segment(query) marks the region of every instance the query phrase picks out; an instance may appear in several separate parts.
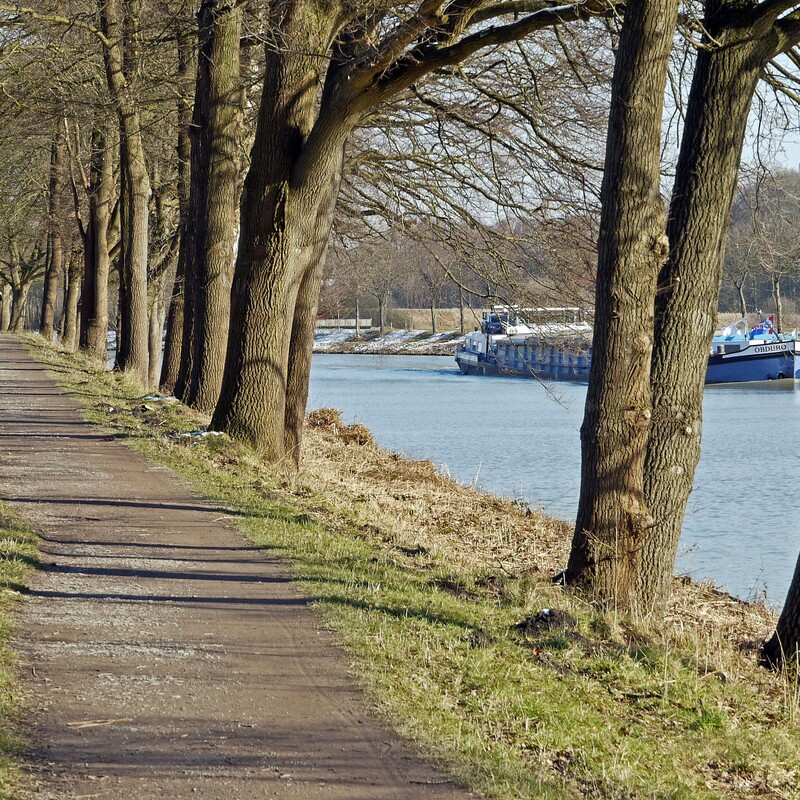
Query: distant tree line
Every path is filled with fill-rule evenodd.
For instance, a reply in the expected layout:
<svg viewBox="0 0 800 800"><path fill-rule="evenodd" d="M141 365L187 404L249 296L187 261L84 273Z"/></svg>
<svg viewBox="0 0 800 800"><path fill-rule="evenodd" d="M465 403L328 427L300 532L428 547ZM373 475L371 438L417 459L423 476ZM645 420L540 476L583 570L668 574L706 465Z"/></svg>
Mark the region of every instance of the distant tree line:
<svg viewBox="0 0 800 800"><path fill-rule="evenodd" d="M734 201L731 222L728 233L720 308L729 311L735 311L743 317L756 312L773 315L779 331L786 327L786 313L795 321L800 295L800 238L797 231L800 224L800 172L784 169L768 170L761 168L745 173ZM787 327L797 326L794 321Z"/></svg>
<svg viewBox="0 0 800 800"><path fill-rule="evenodd" d="M478 311L494 303L513 304L525 307L577 306L590 311L594 286L596 215L584 213L550 220L518 220L512 228L484 227L483 234L492 238L492 249L477 241L470 247L470 231L458 229L451 238L441 239L438 231L420 227L410 230L392 231L349 245L340 241L334 243L327 260L320 299L320 315L324 317L351 316L367 311L374 317L374 325L382 329L386 326L387 312L391 307L430 308L432 330L436 332L436 308L458 308L461 312L461 328L471 330L479 316Z"/></svg>

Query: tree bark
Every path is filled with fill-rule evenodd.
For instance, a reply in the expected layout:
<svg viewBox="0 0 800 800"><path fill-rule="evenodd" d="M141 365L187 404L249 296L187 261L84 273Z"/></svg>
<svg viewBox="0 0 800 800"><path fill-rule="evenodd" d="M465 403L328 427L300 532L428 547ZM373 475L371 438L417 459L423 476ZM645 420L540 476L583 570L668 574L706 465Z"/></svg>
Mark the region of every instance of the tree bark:
<svg viewBox="0 0 800 800"><path fill-rule="evenodd" d="M15 333L20 333L24 332L28 298L31 284L28 280L12 287L12 304L9 329Z"/></svg>
<svg viewBox="0 0 800 800"><path fill-rule="evenodd" d="M314 240L314 248L299 288L294 311L288 363L284 429L284 450L295 466L299 468L303 426L308 395L309 381L318 304L324 264L341 181L344 155L343 149L338 160L331 163L331 180L325 191L326 202L320 206L314 228L311 232Z"/></svg>
<svg viewBox="0 0 800 800"><path fill-rule="evenodd" d="M653 415L645 465L645 495L654 523L644 543L637 593L644 611L659 608L667 598L685 511L699 457L702 421L702 401L708 353L715 324L723 269L725 236L729 222L746 125L755 88L765 66L786 43L770 19L749 8L740 13L737 0L712 0L706 4L704 47L700 48L687 108L685 131L679 155L667 229L671 247L669 260L659 276L652 371Z"/></svg>
<svg viewBox="0 0 800 800"><path fill-rule="evenodd" d="M178 72L179 89L177 101L178 128L177 149L178 162L177 169L177 191L179 206L179 225L180 247L175 279L170 299L161 374L159 384L162 391L173 392L176 385L180 369L184 320L185 282L188 239L187 232L190 192L190 171L191 149L189 131L192 115L193 82L190 77L196 71L195 36L180 24L176 32L177 40Z"/></svg>
<svg viewBox="0 0 800 800"><path fill-rule="evenodd" d="M48 238L47 255L39 333L52 343L55 326L55 318L58 289L63 270L62 207L65 144L62 124L63 120L59 117L56 131L52 140L49 188Z"/></svg>
<svg viewBox="0 0 800 800"><path fill-rule="evenodd" d="M797 667L800 659L800 559L798 559L790 587L774 633L763 645L761 651L761 660L764 665L775 668L785 665Z"/></svg>
<svg viewBox="0 0 800 800"><path fill-rule="evenodd" d="M139 110L130 85L130 77L135 65L134 34L138 21L139 3L134 0L101 0L98 4L102 31L108 41L103 50L108 86L117 111L120 129L121 205L120 294L120 336L117 366L143 385L148 381L148 310L147 277L150 183L146 165Z"/></svg>
<svg viewBox="0 0 800 800"><path fill-rule="evenodd" d="M174 282L174 274L175 258L173 258L172 267L168 267L159 271L148 283L148 338L149 364L148 385L154 387L158 385L161 372L161 364L164 326L168 308L168 304L166 295L167 291L166 287Z"/></svg>
<svg viewBox="0 0 800 800"><path fill-rule="evenodd" d="M81 290L82 266L80 256L78 252L71 254L67 274L67 290L63 313L63 329L60 341L69 352L74 352L77 342L79 326L79 305Z"/></svg>
<svg viewBox="0 0 800 800"><path fill-rule="evenodd" d="M566 576L567 582L584 586L601 602L623 610L635 609L643 539L652 522L644 497L643 471L651 409L650 372L656 279L667 255L664 206L659 194L661 122L669 54L677 21L677 3L672 0L641 0L627 4L614 72L604 177L601 192L602 211L599 245L593 356L583 424L581 430L582 454L581 490L576 524Z"/></svg>
<svg viewBox="0 0 800 800"><path fill-rule="evenodd" d="M81 306L80 335L80 346L86 349L91 356L104 362L106 358L109 315L108 300L108 285L110 265L108 234L111 216L112 187L113 183L112 152L103 126L96 124L92 130L88 220L84 240L84 277Z"/></svg>
<svg viewBox="0 0 800 800"><path fill-rule="evenodd" d="M198 18L200 49L198 63L192 161L193 175L191 205L194 215L192 280L186 291L191 293L192 321L191 328L184 341L191 356L181 397L188 405L204 411L212 411L218 399L223 376L230 310L230 298L237 227L238 183L240 164L238 155L242 123L242 89L240 77L240 57L241 5L230 6L216 0L204 0Z"/></svg>
<svg viewBox="0 0 800 800"><path fill-rule="evenodd" d="M266 64L264 87L250 168L244 184L239 245L232 290L232 311L222 392L212 419L212 426L256 447L273 464L283 459L289 358L295 306L303 277L318 266L313 263L321 233L327 239L330 229L320 231L331 192L338 192L342 148L353 123L336 123L332 109L325 110L332 122L309 143L316 116L319 77L325 65L324 57L337 15L336 7L307 9L305 2L279 2L270 7L271 27L293 45L287 48L268 43L265 49Z"/></svg>
<svg viewBox="0 0 800 800"><path fill-rule="evenodd" d="M776 326L775 330L778 332L782 332L783 328L783 307L781 291L781 272L775 271L772 276L773 297L775 305L776 314L775 319Z"/></svg>
<svg viewBox="0 0 800 800"><path fill-rule="evenodd" d="M0 304L0 330L7 331L10 329L11 319L12 297L12 288L10 283L2 283L0 286L0 291L2 294L2 300Z"/></svg>

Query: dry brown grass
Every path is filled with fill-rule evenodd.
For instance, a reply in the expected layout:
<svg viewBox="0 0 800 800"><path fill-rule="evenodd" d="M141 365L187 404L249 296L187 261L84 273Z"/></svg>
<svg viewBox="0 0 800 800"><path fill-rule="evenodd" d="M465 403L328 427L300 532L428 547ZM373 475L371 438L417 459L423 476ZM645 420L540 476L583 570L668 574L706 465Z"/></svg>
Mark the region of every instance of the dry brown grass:
<svg viewBox="0 0 800 800"><path fill-rule="evenodd" d="M354 517L362 526L386 542L403 549L421 548L467 572L517 576L539 573L544 580L554 576L566 565L572 528L567 522L548 517L527 506L465 486L439 473L431 461L416 461L378 448L371 439L358 447L335 409L323 409L311 415L304 442L302 481L329 496L345 517ZM762 605L744 602L716 589L712 584L676 579L664 624L652 625L653 620L643 622L650 636L657 632L659 638L695 642L714 669L740 672L746 663L754 668L754 650L774 627L774 614Z"/></svg>
<svg viewBox="0 0 800 800"><path fill-rule="evenodd" d="M391 319L395 327L411 330L421 330L428 331L432 330L430 309L397 308L391 311ZM460 310L456 308L442 308L436 310L437 328L438 332L460 330ZM480 323L481 315L480 311L465 309L465 325L467 332Z"/></svg>
<svg viewBox="0 0 800 800"><path fill-rule="evenodd" d="M788 332L795 328L800 327L800 314L796 313L793 310L789 309L784 311L783 326L783 331ZM720 312L717 317L716 328L718 330L741 319L740 313L735 312ZM765 310L762 316L754 312L748 314L748 324L751 328L760 322L763 316L775 315L773 310Z"/></svg>
<svg viewBox="0 0 800 800"><path fill-rule="evenodd" d="M351 426L343 425L337 411L323 409L310 417L304 441L303 474L308 482L331 497L341 510L398 547L411 549L422 548L463 569L516 575L553 571L554 565L565 563L569 532L567 523L532 512L528 507L462 485L438 472L433 462L412 460L379 448L371 440L354 447Z"/></svg>

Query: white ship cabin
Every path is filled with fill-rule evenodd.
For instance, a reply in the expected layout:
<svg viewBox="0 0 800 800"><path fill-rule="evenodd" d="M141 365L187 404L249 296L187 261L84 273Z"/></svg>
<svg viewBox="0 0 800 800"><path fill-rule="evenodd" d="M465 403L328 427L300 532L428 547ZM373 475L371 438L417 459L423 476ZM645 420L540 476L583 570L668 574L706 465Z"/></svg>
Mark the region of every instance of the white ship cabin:
<svg viewBox="0 0 800 800"><path fill-rule="evenodd" d="M522 308L514 306L492 306L490 310L483 312L481 328L483 334L515 336L520 335L553 336L576 335L587 335L591 333L591 327L586 321L583 309L576 307L544 307Z"/></svg>

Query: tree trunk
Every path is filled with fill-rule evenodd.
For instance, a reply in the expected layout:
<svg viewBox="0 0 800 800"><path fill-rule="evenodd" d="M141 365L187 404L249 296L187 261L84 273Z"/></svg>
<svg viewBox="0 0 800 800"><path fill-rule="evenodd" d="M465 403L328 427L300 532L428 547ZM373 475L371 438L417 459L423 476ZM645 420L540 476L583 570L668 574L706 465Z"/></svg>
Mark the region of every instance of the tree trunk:
<svg viewBox="0 0 800 800"><path fill-rule="evenodd" d="M75 352L77 341L77 335L79 328L79 305L81 288L82 268L81 260L79 252L73 252L70 257L67 279L67 292L63 312L63 329L61 341L65 348L70 352Z"/></svg>
<svg viewBox="0 0 800 800"><path fill-rule="evenodd" d="M110 265L108 235L111 213L112 186L113 182L112 153L105 132L101 126L95 125L91 138L91 155L88 217L86 233L84 239L84 276L81 311L80 346L85 348L93 358L106 362L109 313L108 302L108 285Z"/></svg>
<svg viewBox="0 0 800 800"><path fill-rule="evenodd" d="M800 665L800 559L798 559L787 596L786 602L781 612L775 631L768 641L763 644L761 651L761 660L764 665L775 668L786 665L797 669Z"/></svg>
<svg viewBox="0 0 800 800"><path fill-rule="evenodd" d="M327 204L321 204L312 234L314 248L299 288L295 306L288 363L284 431L284 449L287 456L292 459L295 467L299 467L303 426L308 395L308 390L319 295L330 232L333 222L336 202L341 182L344 156L343 150L338 160L332 166L331 186L327 187Z"/></svg>
<svg viewBox="0 0 800 800"><path fill-rule="evenodd" d="M192 161L193 175L191 203L194 219L192 283L186 289L192 296L192 323L190 341L186 343L192 350L181 398L189 405L204 411L212 411L218 399L223 376L230 310L230 297L237 227L239 151L242 117L242 100L239 46L241 23L241 6L226 5L216 0L204 0L198 17L200 49L198 63Z"/></svg>
<svg viewBox="0 0 800 800"><path fill-rule="evenodd" d="M148 372L148 312L147 275L149 211L150 186L145 164L143 151L139 149L141 142L131 142L127 136L122 135L121 163L123 176L121 191L124 195L121 204L120 303L121 339L117 365L141 384L146 384Z"/></svg>
<svg viewBox="0 0 800 800"><path fill-rule="evenodd" d="M461 335L465 335L466 331L465 326L465 306L463 289L459 288L459 315L460 331Z"/></svg>
<svg viewBox="0 0 800 800"><path fill-rule="evenodd" d="M148 290L148 339L149 361L148 385L154 387L159 385L163 344L164 325L168 307L166 293L166 286L172 284L174 280L174 271L171 267L160 271L149 283Z"/></svg>
<svg viewBox="0 0 800 800"><path fill-rule="evenodd" d="M359 300L358 295L356 295L355 302L355 313L356 317L355 322L355 339L361 339L360 318L360 304Z"/></svg>
<svg viewBox="0 0 800 800"><path fill-rule="evenodd" d="M62 125L63 121L60 117L57 123L57 129L52 141L49 190L48 239L47 255L39 333L52 343L55 327L55 315L59 284L63 269L62 204L65 143Z"/></svg>
<svg viewBox="0 0 800 800"><path fill-rule="evenodd" d="M430 308L432 328L432 334L437 334L436 315L436 305L434 300L431 296L430 304Z"/></svg>
<svg viewBox="0 0 800 800"><path fill-rule="evenodd" d="M386 327L386 302L383 294L379 294L378 297L379 330L380 335L383 335Z"/></svg>
<svg viewBox="0 0 800 800"><path fill-rule="evenodd" d="M735 288L737 288L738 298L740 306L740 314L742 319L746 319L747 315L747 306L745 297L744 292L744 284L740 284Z"/></svg>
<svg viewBox="0 0 800 800"><path fill-rule="evenodd" d="M98 4L102 30L108 42L103 49L108 87L118 113L120 132L121 200L120 303L120 339L116 365L144 385L148 377L148 309L147 278L150 184L142 138L139 110L130 88L129 79L135 60L131 30L136 30L138 3L128 2L128 13L124 18L120 0L100 0Z"/></svg>
<svg viewBox="0 0 800 800"><path fill-rule="evenodd" d="M11 320L12 298L12 288L10 284L5 282L0 285L0 291L2 298L0 305L0 330L6 333L10 328Z"/></svg>
<svg viewBox="0 0 800 800"><path fill-rule="evenodd" d="M645 465L645 495L654 523L644 544L638 590L641 605L646 611L661 606L668 594L686 506L700 454L703 392L708 354L716 319L723 267L725 238L735 189L741 150L752 97L764 66L778 53L779 43L770 26L747 26L749 10L736 18L731 11L738 3L708 2L704 29L708 32L705 47L699 49L673 191L667 231L671 246L670 257L659 278L652 373L653 415Z"/></svg>
<svg viewBox="0 0 800 800"><path fill-rule="evenodd" d="M20 333L24 332L28 297L31 283L26 281L12 288L12 304L9 329L15 333Z"/></svg>
<svg viewBox="0 0 800 800"><path fill-rule="evenodd" d="M355 119L348 123L334 122L338 115L328 108L325 112L332 122L312 137L317 111L317 92L320 72L326 65L318 54L324 53L337 16L337 9L306 8L306 2L278 3L270 6L271 28L292 43L290 48L267 45L264 88L250 167L244 184L239 245L232 290L232 310L223 385L211 426L256 447L269 462L278 462L284 457L284 433L290 346L294 328L295 306L302 280L317 269L314 259L321 236L328 238L330 227L323 231L330 194L337 194L343 145Z"/></svg>
<svg viewBox="0 0 800 800"><path fill-rule="evenodd" d="M642 542L652 522L644 499L643 470L651 408L650 375L656 278L667 255L664 206L659 194L662 106L670 50L677 21L677 4L672 0L641 0L628 4L622 28L613 81L604 177L601 192L602 210L599 245L593 356L583 425L581 429L582 455L581 490L576 525L566 576L567 582L584 586L600 601L624 610L635 608Z"/></svg>
<svg viewBox="0 0 800 800"><path fill-rule="evenodd" d="M187 221L189 213L189 202L190 162L191 156L189 130L192 114L193 81L192 76L196 65L194 37L185 26L179 25L176 33L177 45L179 90L177 101L178 130L177 147L177 192L179 207L179 225L180 247L175 278L170 299L161 374L159 384L162 391L172 392L177 382L180 368L183 333L186 261L188 257Z"/></svg>
<svg viewBox="0 0 800 800"><path fill-rule="evenodd" d="M783 312L781 290L781 272L775 271L772 276L772 292L776 311L775 322L776 326L775 330L780 333L783 329Z"/></svg>

